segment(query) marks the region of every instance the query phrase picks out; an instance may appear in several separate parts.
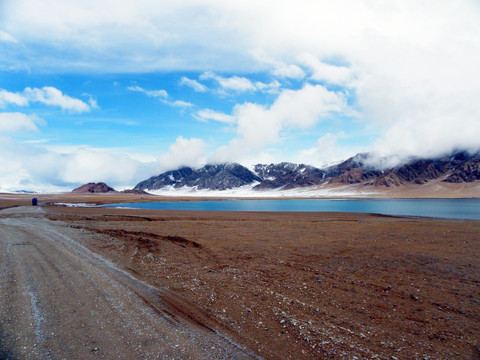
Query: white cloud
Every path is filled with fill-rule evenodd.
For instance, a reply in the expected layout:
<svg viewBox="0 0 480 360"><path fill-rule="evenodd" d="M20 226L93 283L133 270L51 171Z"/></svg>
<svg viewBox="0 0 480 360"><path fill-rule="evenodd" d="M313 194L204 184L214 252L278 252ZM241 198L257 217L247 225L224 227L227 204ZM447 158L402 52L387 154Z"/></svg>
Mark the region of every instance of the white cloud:
<svg viewBox="0 0 480 360"><path fill-rule="evenodd" d="M148 97L152 97L157 99L163 103L169 106L183 108L193 107L194 105L192 103L180 100L171 101L167 100L168 94L166 90L147 90L141 87L137 86L129 86L126 90L143 93L147 95Z"/></svg>
<svg viewBox="0 0 480 360"><path fill-rule="evenodd" d="M53 148L26 143L3 137L0 141L0 162L2 166L0 173L0 182L3 191L12 191L22 189L40 191L69 191L83 183L103 181L118 189L133 186L154 172L155 163L141 162L123 153L118 153L111 149L97 149L81 146L62 148Z"/></svg>
<svg viewBox="0 0 480 360"><path fill-rule="evenodd" d="M212 157L213 160L225 161L225 156L239 157L249 153L262 150L265 146L279 142L281 132L288 129L306 129L313 126L333 113L346 111L347 105L344 96L341 92L333 92L320 85L305 84L303 88L296 90L283 90L273 104L269 107L257 104L249 103L234 106L233 115L237 124L237 137L227 145L218 149Z"/></svg>
<svg viewBox="0 0 480 360"><path fill-rule="evenodd" d="M180 100L177 100L170 103L169 104L174 107L178 107L185 108L193 107L194 105L192 103Z"/></svg>
<svg viewBox="0 0 480 360"><path fill-rule="evenodd" d="M222 89L227 90L231 90L241 92L251 91L255 91L256 87L253 82L248 79L244 77L235 76L229 77L223 77L209 71L202 74L200 77L201 80L214 80L220 85Z"/></svg>
<svg viewBox="0 0 480 360"><path fill-rule="evenodd" d="M333 162L345 159L356 154L350 149L344 149L338 145L338 139L346 137L344 131L337 134L328 133L319 138L315 146L309 149L302 150L297 156L300 161L322 168L329 165Z"/></svg>
<svg viewBox="0 0 480 360"><path fill-rule="evenodd" d="M306 75L302 68L297 65L293 64L286 64L282 61L274 58L270 56L262 49L257 48L251 51L252 57L260 63L266 64L272 68L272 74L277 77L282 78L287 78L299 80L303 79Z"/></svg>
<svg viewBox="0 0 480 360"><path fill-rule="evenodd" d="M15 44L19 42L11 35L5 32L0 30L0 44L1 42L6 43L10 43Z"/></svg>
<svg viewBox="0 0 480 360"><path fill-rule="evenodd" d="M27 87L24 91L25 96L32 102L39 102L51 106L57 106L65 110L68 110L76 112L86 112L90 111L89 105L82 101L63 94L61 91L53 87L33 88Z"/></svg>
<svg viewBox="0 0 480 360"><path fill-rule="evenodd" d="M28 106L29 102L28 98L23 94L10 92L3 89L0 89L0 108L5 108L7 105L12 104L19 106Z"/></svg>
<svg viewBox="0 0 480 360"><path fill-rule="evenodd" d="M29 115L17 112L12 113L0 113L0 133L16 133L21 132L28 131L39 132L37 125L44 125L45 123L42 119L35 115Z"/></svg>
<svg viewBox="0 0 480 360"><path fill-rule="evenodd" d="M347 110L346 100L342 92L331 91L320 85L312 85L307 83L300 90L284 90L279 96L269 110L284 126L292 126L302 128L307 128L312 126L324 117L334 112L341 112Z"/></svg>
<svg viewBox="0 0 480 360"><path fill-rule="evenodd" d="M128 90L136 92L140 92L145 94L150 97L163 99L168 98L168 94L166 90L160 89L162 90L147 90L141 87L137 86L130 86L126 88Z"/></svg>
<svg viewBox="0 0 480 360"><path fill-rule="evenodd" d="M97 100L90 96L89 95L88 103L91 109L100 109L100 108L98 104Z"/></svg>
<svg viewBox="0 0 480 360"><path fill-rule="evenodd" d="M65 95L59 90L53 87L33 88L28 87L24 89L23 93L14 93L0 88L0 107L4 108L6 105L13 104L19 106L27 106L32 102L38 102L50 106L57 106L65 110L82 113L90 111L91 107L86 103L78 99Z"/></svg>
<svg viewBox="0 0 480 360"><path fill-rule="evenodd" d="M89 70L93 69L112 73L125 72L167 71L177 69L179 65L192 70L203 70L208 67L222 70L230 66L210 66L227 55L237 53L238 45L243 42L242 37L234 23L228 25L228 19L232 14L222 13L231 11L230 6L219 6L210 0L172 1L139 0L134 4L125 0L114 1L110 0L100 1L86 0L81 3L69 0L58 2L54 0L46 0L40 4L33 0L6 0L2 6L2 26L21 43L40 45L39 48L32 47L32 51L24 54L21 62L28 62L31 68L48 68L55 71ZM249 57L245 54L235 60L239 65ZM210 51L203 51L207 46ZM18 62L12 59L12 63Z"/></svg>
<svg viewBox="0 0 480 360"><path fill-rule="evenodd" d="M310 69L312 72L310 79L318 81L324 81L331 84L340 85L348 85L352 77L352 70L348 67L329 64L321 61L316 57L310 54L305 53L299 56L299 61L304 65Z"/></svg>
<svg viewBox="0 0 480 360"><path fill-rule="evenodd" d="M179 136L174 144L170 145L168 152L160 155L158 159L158 164L157 171L158 173L179 168L185 166L194 167L200 167L205 163L206 153L205 155L206 147L206 143L201 139L193 138L189 139Z"/></svg>
<svg viewBox="0 0 480 360"><path fill-rule="evenodd" d="M384 168L397 165L403 162L412 156L416 156L428 158L448 155L457 150L465 150L473 152L480 150L480 143L478 134L480 134L480 124L479 117L475 118L467 116L462 119L460 124L457 116L450 114L439 114L434 117L426 117L422 119L415 117L392 123L384 132L381 138L376 141L373 148L375 155L371 162Z"/></svg>
<svg viewBox="0 0 480 360"><path fill-rule="evenodd" d="M255 86L258 90L271 93L276 93L278 92L281 85L277 80L273 80L269 83L264 83L259 81L255 82Z"/></svg>
<svg viewBox="0 0 480 360"><path fill-rule="evenodd" d="M232 116L224 113L213 111L215 110L208 109L204 109L198 111L193 115L197 120L205 122L209 120L212 120L223 123L232 124L236 122L235 117Z"/></svg>
<svg viewBox="0 0 480 360"><path fill-rule="evenodd" d="M125 184L131 182L137 175L138 169L140 164L125 154L112 154L98 151L86 148L78 150L65 156L62 168L60 169L60 176L61 180L69 183L88 182L93 178L116 184L121 183Z"/></svg>
<svg viewBox="0 0 480 360"><path fill-rule="evenodd" d="M208 87L207 87L196 80L187 78L188 77L183 76L180 81L179 84L183 86L187 86L193 89L197 92L206 92L208 89Z"/></svg>
<svg viewBox="0 0 480 360"><path fill-rule="evenodd" d="M259 81L254 82L244 77L235 76L227 77L223 77L212 72L208 71L200 75L200 80L213 80L217 82L221 88L220 91L232 91L240 93L243 92L253 92L257 91L272 92L276 92L282 86L278 81L274 79L270 83L266 83Z"/></svg>
<svg viewBox="0 0 480 360"><path fill-rule="evenodd" d="M297 79L297 80L302 79L305 77L305 72L299 66L292 64L288 65L282 65L275 68L273 72L274 75L282 78L286 78Z"/></svg>

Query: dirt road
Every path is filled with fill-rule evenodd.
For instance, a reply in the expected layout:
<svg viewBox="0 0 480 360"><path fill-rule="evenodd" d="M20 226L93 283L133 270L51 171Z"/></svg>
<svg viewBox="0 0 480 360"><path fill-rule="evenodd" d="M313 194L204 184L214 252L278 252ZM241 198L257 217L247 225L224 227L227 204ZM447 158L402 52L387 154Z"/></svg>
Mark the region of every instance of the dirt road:
<svg viewBox="0 0 480 360"><path fill-rule="evenodd" d="M70 228L64 223L51 221L46 218L42 209L33 207L18 207L0 211L0 358L13 359L171 359L233 359L256 358L253 354L227 338L184 301L166 290L153 287L139 280L83 246L76 240L91 234L80 230Z"/></svg>

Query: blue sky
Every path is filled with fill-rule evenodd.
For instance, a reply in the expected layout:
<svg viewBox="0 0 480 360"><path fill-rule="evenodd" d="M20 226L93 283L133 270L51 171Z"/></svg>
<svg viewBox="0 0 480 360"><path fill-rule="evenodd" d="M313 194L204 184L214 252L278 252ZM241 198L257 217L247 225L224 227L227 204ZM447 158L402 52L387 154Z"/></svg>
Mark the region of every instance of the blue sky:
<svg viewBox="0 0 480 360"><path fill-rule="evenodd" d="M478 150L480 127L479 87L480 73L480 5L475 1L386 2L382 1L284 1L244 2L203 0L189 1L61 1L5 0L0 5L0 191L27 189L42 191L66 190L88 181L104 181L119 188L130 187L149 176L180 166L200 166L208 162L236 161L246 165L285 161L300 162L322 166L364 151L372 152L387 165L397 164L411 156L438 156L456 149Z"/></svg>

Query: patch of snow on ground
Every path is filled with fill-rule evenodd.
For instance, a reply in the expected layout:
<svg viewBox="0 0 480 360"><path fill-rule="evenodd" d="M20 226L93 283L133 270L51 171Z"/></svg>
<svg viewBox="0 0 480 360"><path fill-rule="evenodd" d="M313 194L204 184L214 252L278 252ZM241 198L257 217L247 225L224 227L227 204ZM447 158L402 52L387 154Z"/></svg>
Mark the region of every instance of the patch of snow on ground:
<svg viewBox="0 0 480 360"><path fill-rule="evenodd" d="M93 204L81 203L54 203L55 206L73 207L97 207L98 205Z"/></svg>
<svg viewBox="0 0 480 360"><path fill-rule="evenodd" d="M279 189L265 190L256 190L252 189L259 183L258 182L234 189L220 190L197 189L197 187L186 187L176 188L173 186L167 186L161 189L155 190L147 190L148 193L161 196L212 197L225 197L248 198L295 198L299 197L308 198L317 197L321 198L326 197L363 197L376 194L376 192L363 192L348 185L333 187L318 187L316 186L286 190Z"/></svg>

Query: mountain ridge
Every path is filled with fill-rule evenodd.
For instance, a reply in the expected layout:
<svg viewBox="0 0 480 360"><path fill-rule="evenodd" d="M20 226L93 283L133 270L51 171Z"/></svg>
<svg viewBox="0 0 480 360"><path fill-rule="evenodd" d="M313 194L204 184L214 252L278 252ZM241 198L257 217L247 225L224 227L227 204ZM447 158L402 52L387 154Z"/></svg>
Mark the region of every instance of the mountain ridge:
<svg viewBox="0 0 480 360"><path fill-rule="evenodd" d="M268 190L277 189L286 190L331 184L359 184L377 187L399 187L409 184L421 185L433 180L454 183L464 183L480 181L480 153L471 154L464 152L457 152L450 155L431 159L414 158L404 164L381 170L372 165L372 156L367 153L358 154L338 164L321 169L310 165L284 162L276 164L257 164L250 169L237 163L208 164L198 169L186 167L168 171L140 182L133 189L138 190L157 190L169 188L177 189L185 187L200 190L226 190L239 188L243 186L250 186L255 190Z"/></svg>

